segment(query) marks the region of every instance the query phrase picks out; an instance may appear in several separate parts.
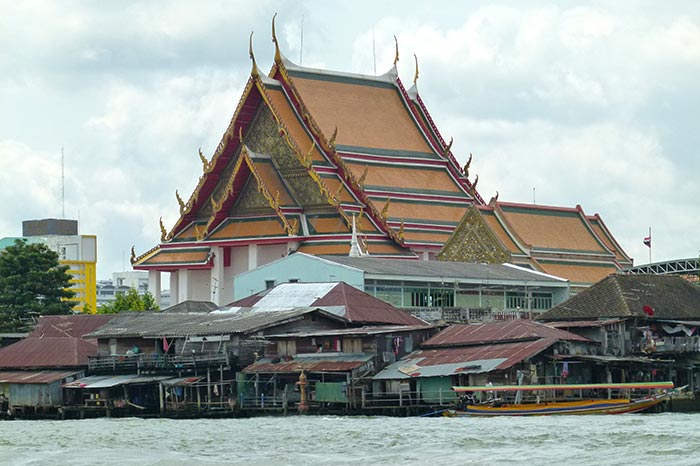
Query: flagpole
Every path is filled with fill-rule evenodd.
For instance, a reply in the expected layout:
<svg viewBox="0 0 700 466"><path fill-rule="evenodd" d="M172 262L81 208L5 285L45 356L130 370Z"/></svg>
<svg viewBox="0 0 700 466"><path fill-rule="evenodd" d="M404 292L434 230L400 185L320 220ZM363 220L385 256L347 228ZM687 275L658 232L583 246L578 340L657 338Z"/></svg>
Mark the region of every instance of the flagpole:
<svg viewBox="0 0 700 466"><path fill-rule="evenodd" d="M649 248L649 264L653 263L652 262L652 251L653 241L650 241ZM649 236L648 236L651 240L651 227L649 227Z"/></svg>

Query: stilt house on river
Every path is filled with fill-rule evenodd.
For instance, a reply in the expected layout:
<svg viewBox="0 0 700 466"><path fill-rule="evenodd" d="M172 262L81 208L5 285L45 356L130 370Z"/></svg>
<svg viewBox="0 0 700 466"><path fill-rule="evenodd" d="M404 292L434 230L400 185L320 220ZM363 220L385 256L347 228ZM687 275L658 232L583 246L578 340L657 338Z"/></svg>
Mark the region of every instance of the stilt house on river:
<svg viewBox="0 0 700 466"><path fill-rule="evenodd" d="M602 381L625 382L671 380L678 386L685 385L696 391L700 388L700 288L677 276L663 275L626 275L616 274L605 279L537 318L546 323L587 337L601 343L601 353L597 355L560 355L560 362L568 364L570 370L591 365L598 367L607 374Z"/></svg>
<svg viewBox="0 0 700 466"><path fill-rule="evenodd" d="M66 316L41 316L34 330L24 339L0 349L0 413L6 414L28 416L56 414L62 405L68 401L64 399L62 385L81 377L87 368L89 357L97 354L97 343L95 339L84 338L83 335L109 322L112 315L70 315Z"/></svg>
<svg viewBox="0 0 700 466"><path fill-rule="evenodd" d="M498 264L509 262L570 280L575 292L632 263L598 215L587 215L581 207L559 207L500 202L497 195L486 203L477 190L478 175L470 174L471 157L461 166L432 118L418 90L418 68L408 89L397 74L398 44L393 66L383 75L373 76L307 68L293 63L282 55L273 27L274 62L268 76L259 70L250 44L252 67L246 86L221 139L211 157L199 152L203 174L190 196L184 201L176 191L180 216L169 229L161 222L161 242L139 256L132 250L132 267L149 271L149 290L159 298L161 272L169 273L171 301L206 300L222 305L235 299L236 275L297 251L313 255L366 255L397 260L443 260Z"/></svg>

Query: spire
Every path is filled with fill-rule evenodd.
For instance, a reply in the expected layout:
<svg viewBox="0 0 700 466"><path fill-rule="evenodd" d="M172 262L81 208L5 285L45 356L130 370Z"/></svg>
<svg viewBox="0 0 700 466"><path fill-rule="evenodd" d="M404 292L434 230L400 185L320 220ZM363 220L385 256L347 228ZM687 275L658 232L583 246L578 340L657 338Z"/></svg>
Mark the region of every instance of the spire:
<svg viewBox="0 0 700 466"><path fill-rule="evenodd" d="M253 33L252 30L250 34L249 45L249 56L252 61L252 65L251 76L253 77L257 77L260 75L259 74L256 62L253 51L252 42Z"/></svg>
<svg viewBox="0 0 700 466"><path fill-rule="evenodd" d="M275 19L277 15L277 13L276 12L273 16L272 21L272 40L275 45L275 54L274 59L275 63L279 64L282 61L281 54L278 42L276 35L275 23Z"/></svg>
<svg viewBox="0 0 700 466"><path fill-rule="evenodd" d="M415 66L415 71L413 83L415 87L417 85L417 81L419 76L419 72L417 56L414 52Z"/></svg>
<svg viewBox="0 0 700 466"><path fill-rule="evenodd" d="M395 42L395 58L393 63L395 67L396 66L399 60L399 55L398 42L396 36L394 36Z"/></svg>
<svg viewBox="0 0 700 466"><path fill-rule="evenodd" d="M356 219L353 213L352 222L352 233L350 249L349 254L350 257L359 257L367 254L363 251L359 243L357 235L356 223Z"/></svg>

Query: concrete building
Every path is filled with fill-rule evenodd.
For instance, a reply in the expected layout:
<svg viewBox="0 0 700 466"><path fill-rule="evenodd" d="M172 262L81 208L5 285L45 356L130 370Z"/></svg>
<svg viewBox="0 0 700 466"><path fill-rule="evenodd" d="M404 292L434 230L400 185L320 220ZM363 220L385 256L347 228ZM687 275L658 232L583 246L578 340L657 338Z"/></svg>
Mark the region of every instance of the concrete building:
<svg viewBox="0 0 700 466"><path fill-rule="evenodd" d="M570 286L568 280L510 264L479 264L445 261L389 260L371 257L327 256L314 256L302 253L295 253L236 276L234 293L238 299L285 282L330 282L341 281L403 309L409 309L418 316L427 320L489 320L494 318L537 315L567 300L570 294Z"/></svg>

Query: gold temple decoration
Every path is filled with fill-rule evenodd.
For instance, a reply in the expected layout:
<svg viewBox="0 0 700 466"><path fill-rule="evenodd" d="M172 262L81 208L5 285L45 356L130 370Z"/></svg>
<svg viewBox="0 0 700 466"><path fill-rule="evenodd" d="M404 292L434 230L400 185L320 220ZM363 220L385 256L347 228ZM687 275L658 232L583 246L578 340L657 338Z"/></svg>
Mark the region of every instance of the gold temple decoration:
<svg viewBox="0 0 700 466"><path fill-rule="evenodd" d="M132 245L131 250L130 263L132 263L133 264L136 260L135 247L136 246Z"/></svg>
<svg viewBox="0 0 700 466"><path fill-rule="evenodd" d="M404 239L404 220L402 217L400 227L398 233L399 238Z"/></svg>
<svg viewBox="0 0 700 466"><path fill-rule="evenodd" d="M203 240L206 234L206 227L203 231L199 229L199 225L194 224L196 225L194 227L195 233L195 237L197 241L199 241Z"/></svg>
<svg viewBox="0 0 700 466"><path fill-rule="evenodd" d="M198 150L198 154L203 166L203 171L204 173L208 173L212 170L213 166L213 160L209 162L202 152L200 147Z"/></svg>
<svg viewBox="0 0 700 466"><path fill-rule="evenodd" d="M272 21L272 40L275 45L275 52L274 59L275 63L281 63L282 59L281 58L281 54L278 42L276 35L275 23L275 19L277 15L277 13L276 12L273 16Z"/></svg>
<svg viewBox="0 0 700 466"><path fill-rule="evenodd" d="M334 148L335 146L335 141L337 136L338 130L338 128L336 124L333 134L332 134L330 139L328 142L329 146Z"/></svg>
<svg viewBox="0 0 700 466"><path fill-rule="evenodd" d="M475 179L471 186L470 191L471 196L474 197L475 197L476 193L476 189L479 179L478 173L476 176L475 174Z"/></svg>
<svg viewBox="0 0 700 466"><path fill-rule="evenodd" d="M394 34L395 44L395 56L393 64L396 66L399 60L399 51L397 38Z"/></svg>
<svg viewBox="0 0 700 466"><path fill-rule="evenodd" d="M389 206L390 206L391 198L387 198L387 200L381 212L381 216L386 220L387 218Z"/></svg>
<svg viewBox="0 0 700 466"><path fill-rule="evenodd" d="M472 159L472 155L470 152L469 157L469 158L463 169L464 176L465 175L468 179L469 173L469 169Z"/></svg>
<svg viewBox="0 0 700 466"><path fill-rule="evenodd" d="M256 62L253 51L252 42L253 33L251 30L249 41L249 56L252 61L252 65L251 76L255 78L259 76L258 70Z"/></svg>
<svg viewBox="0 0 700 466"><path fill-rule="evenodd" d="M162 217L160 217L159 222L159 224L161 232L161 242L165 242L167 238L167 234L166 230L164 226Z"/></svg>
<svg viewBox="0 0 700 466"><path fill-rule="evenodd" d="M186 207L184 202L180 196L178 190L177 191L176 189L175 194L179 207L179 209L181 216L184 212Z"/></svg>
<svg viewBox="0 0 700 466"><path fill-rule="evenodd" d="M446 157L448 157L449 154L452 146L453 144L453 138L451 137L449 142L444 151L444 154L442 154Z"/></svg>
<svg viewBox="0 0 700 466"><path fill-rule="evenodd" d="M366 164L364 170L357 182L361 189L364 189L364 184L366 177L368 173L368 167Z"/></svg>
<svg viewBox="0 0 700 466"><path fill-rule="evenodd" d="M415 66L415 71L413 83L415 84L416 86L419 75L419 72L417 56L414 52Z"/></svg>
<svg viewBox="0 0 700 466"><path fill-rule="evenodd" d="M492 198L492 202L498 202L499 194L499 193L497 190L496 193L494 197Z"/></svg>

